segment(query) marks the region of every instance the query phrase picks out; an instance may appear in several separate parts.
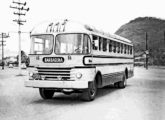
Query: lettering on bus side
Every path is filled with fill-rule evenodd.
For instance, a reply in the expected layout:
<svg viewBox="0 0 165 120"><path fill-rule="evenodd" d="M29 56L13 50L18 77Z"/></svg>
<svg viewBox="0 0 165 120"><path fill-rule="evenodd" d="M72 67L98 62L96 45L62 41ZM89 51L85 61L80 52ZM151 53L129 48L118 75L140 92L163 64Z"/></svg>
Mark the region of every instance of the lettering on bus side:
<svg viewBox="0 0 165 120"><path fill-rule="evenodd" d="M63 63L64 62L64 58L62 57L44 57L43 60L44 63Z"/></svg>

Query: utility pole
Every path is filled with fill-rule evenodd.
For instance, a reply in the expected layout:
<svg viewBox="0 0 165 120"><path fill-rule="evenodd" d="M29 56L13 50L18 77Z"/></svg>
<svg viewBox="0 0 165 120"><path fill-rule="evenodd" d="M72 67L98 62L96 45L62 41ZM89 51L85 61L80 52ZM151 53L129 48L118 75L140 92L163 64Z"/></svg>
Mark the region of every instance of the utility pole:
<svg viewBox="0 0 165 120"><path fill-rule="evenodd" d="M8 38L10 36L5 34L7 33L1 33L0 35L2 39L2 41L0 41L1 42L2 50L2 70L4 70L4 46L6 45L3 43L7 41L4 41L3 37L4 38Z"/></svg>
<svg viewBox="0 0 165 120"><path fill-rule="evenodd" d="M164 32L164 47L165 45L165 30Z"/></svg>
<svg viewBox="0 0 165 120"><path fill-rule="evenodd" d="M148 36L147 31L145 35L146 35L146 52L145 50L146 58L146 69L148 69L148 53L149 55L148 46Z"/></svg>
<svg viewBox="0 0 165 120"><path fill-rule="evenodd" d="M22 3L21 1L20 3L20 0L17 2L13 1L13 4L16 4L16 6L11 6L9 7L17 10L17 12L14 12L14 15L18 15L18 19L12 20L18 24L18 29L19 43L19 63L18 61L19 65L19 75L21 76L22 75L21 72L21 24L22 26L25 21L26 23L26 20L21 20L21 16L25 16L27 14L21 12L23 11L28 12L29 10L29 8L24 8L25 5L26 7L26 2Z"/></svg>

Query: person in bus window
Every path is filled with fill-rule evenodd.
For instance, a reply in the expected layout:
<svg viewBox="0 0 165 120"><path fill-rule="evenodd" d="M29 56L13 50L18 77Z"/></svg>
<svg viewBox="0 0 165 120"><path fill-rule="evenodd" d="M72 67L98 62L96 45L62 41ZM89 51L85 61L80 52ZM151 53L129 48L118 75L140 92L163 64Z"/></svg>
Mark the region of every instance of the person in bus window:
<svg viewBox="0 0 165 120"><path fill-rule="evenodd" d="M93 36L93 40L92 44L93 50L97 50L98 48L98 37L97 36Z"/></svg>

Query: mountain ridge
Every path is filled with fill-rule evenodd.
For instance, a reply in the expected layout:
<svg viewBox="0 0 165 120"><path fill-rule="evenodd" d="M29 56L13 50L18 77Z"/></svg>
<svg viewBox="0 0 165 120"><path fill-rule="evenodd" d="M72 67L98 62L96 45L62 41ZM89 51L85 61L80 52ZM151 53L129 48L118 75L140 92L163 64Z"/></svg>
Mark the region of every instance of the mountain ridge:
<svg viewBox="0 0 165 120"><path fill-rule="evenodd" d="M136 54L138 54L140 52L144 52L146 49L146 33L147 33L149 53L150 61L152 64L159 65L165 65L165 20L159 18L151 17L138 17L121 26L115 33L116 34L126 38L132 41L134 45L135 53Z"/></svg>

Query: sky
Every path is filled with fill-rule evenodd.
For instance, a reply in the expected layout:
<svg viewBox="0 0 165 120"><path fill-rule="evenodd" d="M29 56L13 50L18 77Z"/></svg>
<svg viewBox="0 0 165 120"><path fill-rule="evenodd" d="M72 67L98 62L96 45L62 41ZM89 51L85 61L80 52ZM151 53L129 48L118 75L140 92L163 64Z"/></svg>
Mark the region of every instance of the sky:
<svg viewBox="0 0 165 120"><path fill-rule="evenodd" d="M21 28L22 33L21 36L21 48L28 54L30 50L30 42L29 31L31 31L33 27L42 22L47 20L56 19L68 19L95 26L95 28L100 29L106 32L113 33L121 27L121 26L138 17L143 17L148 16L160 18L165 19L165 0L19 0L22 2L27 2L25 8L29 7L30 11L26 13L26 16L22 16L22 19L27 21ZM5 56L10 56L17 55L18 51L18 26L13 20L19 18L13 14L14 10L16 13L16 10L10 8L9 5L17 6L11 2L14 0L1 0L0 7L0 35L2 32L9 33L10 37L6 39ZM1 46L0 48L0 58L1 56ZM19 1L15 0L13 1Z"/></svg>

